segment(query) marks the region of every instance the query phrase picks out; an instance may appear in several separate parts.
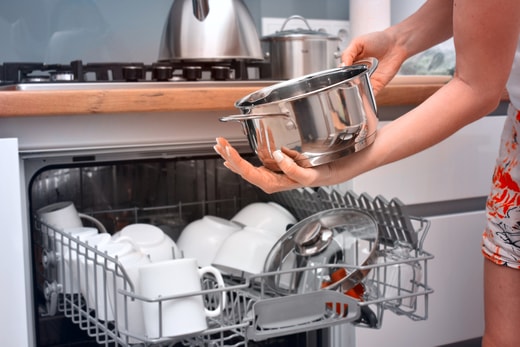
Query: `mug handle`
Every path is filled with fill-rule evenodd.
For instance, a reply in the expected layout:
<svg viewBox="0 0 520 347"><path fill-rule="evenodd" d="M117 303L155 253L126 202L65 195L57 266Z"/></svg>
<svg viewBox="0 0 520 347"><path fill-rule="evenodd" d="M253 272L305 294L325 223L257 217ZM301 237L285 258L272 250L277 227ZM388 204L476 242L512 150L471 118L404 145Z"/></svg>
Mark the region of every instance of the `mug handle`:
<svg viewBox="0 0 520 347"><path fill-rule="evenodd" d="M219 288L224 288L225 284L221 273L218 269L212 266L206 266L198 269L199 275L201 277L206 273L210 273L216 278ZM211 310L205 307L205 313L207 317L215 317L221 314L222 308L226 306L227 302L226 301L226 297L225 292L222 292L221 299L218 306L215 309Z"/></svg>
<svg viewBox="0 0 520 347"><path fill-rule="evenodd" d="M90 221L97 226L98 230L102 233L106 233L107 231L103 224L100 221L93 217L82 213L78 213L79 217Z"/></svg>

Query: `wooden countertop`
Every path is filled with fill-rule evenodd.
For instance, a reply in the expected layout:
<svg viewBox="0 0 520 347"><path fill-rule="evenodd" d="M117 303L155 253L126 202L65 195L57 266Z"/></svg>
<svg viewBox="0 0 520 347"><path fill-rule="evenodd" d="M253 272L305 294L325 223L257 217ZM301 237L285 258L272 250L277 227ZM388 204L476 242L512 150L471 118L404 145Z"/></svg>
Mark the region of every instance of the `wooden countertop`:
<svg viewBox="0 0 520 347"><path fill-rule="evenodd" d="M188 87L151 88L129 89L125 88L109 89L69 90L36 91L30 90L9 90L0 92L0 117L41 116L58 115L122 113L147 112L222 111L236 110L234 106L235 101L265 86L265 82L257 84L253 80L248 83L226 86L226 81L216 86L199 86L194 82ZM377 106L409 105L421 103L449 80L451 76L397 76L376 98Z"/></svg>

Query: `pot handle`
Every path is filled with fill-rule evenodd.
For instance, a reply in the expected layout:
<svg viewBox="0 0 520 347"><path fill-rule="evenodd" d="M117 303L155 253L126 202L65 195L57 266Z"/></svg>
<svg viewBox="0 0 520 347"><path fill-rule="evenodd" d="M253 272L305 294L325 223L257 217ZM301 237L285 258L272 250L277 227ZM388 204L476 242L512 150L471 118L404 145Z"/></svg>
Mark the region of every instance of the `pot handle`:
<svg viewBox="0 0 520 347"><path fill-rule="evenodd" d="M369 57L361 60L359 60L353 63L353 66L358 65L366 65L367 67L369 76L371 76L378 66L378 59L377 59L373 57Z"/></svg>
<svg viewBox="0 0 520 347"><path fill-rule="evenodd" d="M289 117L288 115L284 114L242 114L238 115L231 115L223 117L222 116L219 120L223 122L236 121L243 121L248 120L259 119L267 117Z"/></svg>
<svg viewBox="0 0 520 347"><path fill-rule="evenodd" d="M297 15L293 15L289 17L283 22L283 23L281 28L280 31L284 31L285 27L290 20L298 19L303 21L306 25L309 30L312 30L308 22L303 16Z"/></svg>

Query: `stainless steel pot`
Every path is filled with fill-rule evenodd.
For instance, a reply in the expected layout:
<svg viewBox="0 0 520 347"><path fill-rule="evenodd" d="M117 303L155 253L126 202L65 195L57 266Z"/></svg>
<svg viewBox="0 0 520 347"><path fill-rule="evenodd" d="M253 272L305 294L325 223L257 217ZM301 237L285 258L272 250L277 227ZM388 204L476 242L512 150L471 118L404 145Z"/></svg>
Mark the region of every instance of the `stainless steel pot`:
<svg viewBox="0 0 520 347"><path fill-rule="evenodd" d="M259 37L253 20L250 13L242 0L175 0L172 5L164 27L158 60L165 61L193 60L200 61L218 61L239 59L264 60Z"/></svg>
<svg viewBox="0 0 520 347"><path fill-rule="evenodd" d="M302 77L278 83L272 86L261 89L239 100L234 104L243 114L224 117L220 121L241 121L251 147L256 153L266 168L276 171L280 170L271 154L276 150L281 150L288 154L302 167L312 167L333 161L339 158L361 150L374 142L378 120L376 104L369 78L379 63L375 58L366 60L357 62L351 66L327 70Z"/></svg>
<svg viewBox="0 0 520 347"><path fill-rule="evenodd" d="M267 55L270 61L271 73L271 78L283 80L300 77L308 74L324 70L338 67L340 62L339 57L340 51L339 44L341 41L339 37L324 32L312 30L305 18L295 15L286 19L279 32L261 38L262 43L267 50ZM307 28L304 29L284 30L287 23L292 20L300 20L304 22Z"/></svg>

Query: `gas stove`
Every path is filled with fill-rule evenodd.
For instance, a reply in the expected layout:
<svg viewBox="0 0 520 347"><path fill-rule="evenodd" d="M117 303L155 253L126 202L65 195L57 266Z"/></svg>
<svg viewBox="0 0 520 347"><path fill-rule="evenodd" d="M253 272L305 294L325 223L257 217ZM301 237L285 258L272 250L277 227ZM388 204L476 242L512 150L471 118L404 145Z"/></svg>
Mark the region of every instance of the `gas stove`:
<svg viewBox="0 0 520 347"><path fill-rule="evenodd" d="M0 65L0 89L6 90L13 89L34 90L57 89L79 89L97 87L102 85L112 84L111 88L123 87L128 88L133 84L140 89L143 85L154 86L158 83L183 82L221 82L246 81L266 79L268 74L268 69L266 64L260 61L233 60L229 61L194 61L157 62L150 64L146 64L138 62L90 63L83 63L80 59L66 64L53 64L22 62L7 62Z"/></svg>

